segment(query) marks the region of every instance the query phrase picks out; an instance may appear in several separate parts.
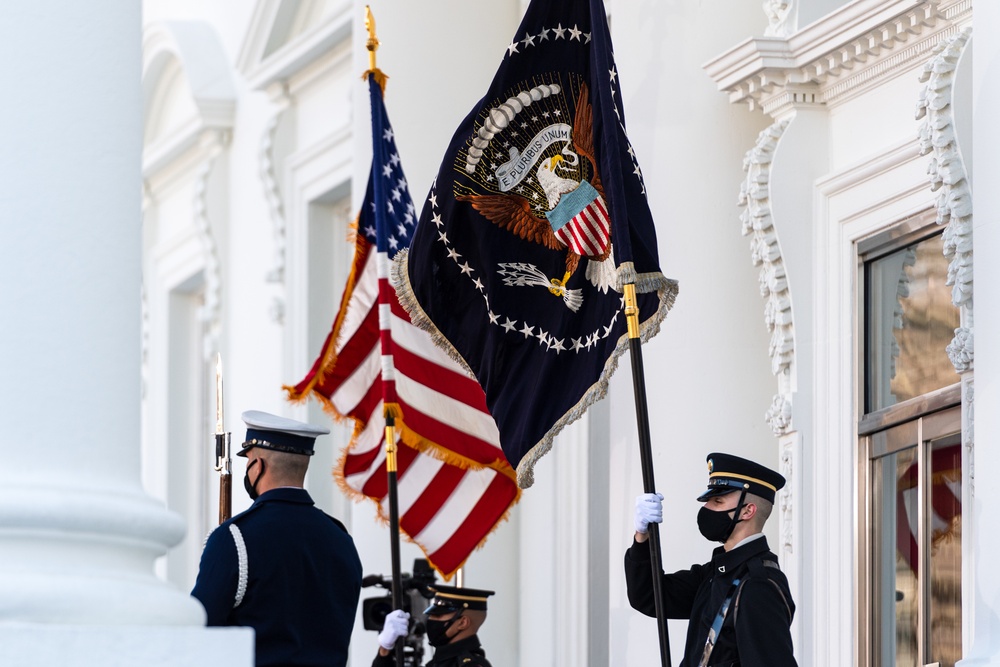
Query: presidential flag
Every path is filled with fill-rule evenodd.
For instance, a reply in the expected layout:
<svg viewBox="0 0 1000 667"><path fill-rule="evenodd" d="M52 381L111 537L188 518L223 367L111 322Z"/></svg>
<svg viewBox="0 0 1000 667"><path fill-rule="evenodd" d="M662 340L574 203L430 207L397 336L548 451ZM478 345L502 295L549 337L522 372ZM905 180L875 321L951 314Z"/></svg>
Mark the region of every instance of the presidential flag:
<svg viewBox="0 0 1000 667"><path fill-rule="evenodd" d="M628 343L622 285L632 283L637 287L641 340L654 336L673 301L678 286L660 273L654 227L636 154L626 135L619 83L603 2L532 1L487 93L457 129L425 204L410 250L399 254L393 266L393 281L411 318L474 374L486 394L486 403L497 424L504 453L517 472L522 489L533 482L532 466L551 446L553 437L604 395L609 378Z"/></svg>
<svg viewBox="0 0 1000 667"><path fill-rule="evenodd" d="M388 262L410 242L417 218L375 74L369 74L373 135L373 163L365 198L358 217L353 266L331 331L310 373L297 385L285 388L292 401L314 396L337 418L349 418L354 424L353 436L334 474L347 495L375 500L380 518L388 520L384 406L389 404L396 415L398 499L401 531L422 549L430 562L447 580L488 536L520 498L514 472L500 448L497 428L487 409L483 390L468 374L434 344L428 334L412 325L387 280Z"/></svg>

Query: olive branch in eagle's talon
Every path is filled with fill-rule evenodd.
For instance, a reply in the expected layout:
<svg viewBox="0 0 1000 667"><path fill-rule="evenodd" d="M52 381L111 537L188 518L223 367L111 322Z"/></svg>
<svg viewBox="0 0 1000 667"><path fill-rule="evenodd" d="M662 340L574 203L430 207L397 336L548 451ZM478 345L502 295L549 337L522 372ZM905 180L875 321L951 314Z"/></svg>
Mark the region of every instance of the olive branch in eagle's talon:
<svg viewBox="0 0 1000 667"><path fill-rule="evenodd" d="M574 312L578 311L583 302L582 290L576 289L566 289L565 284L570 275L568 271L562 280L554 278L550 280L547 275L532 264L526 263L500 263L498 273L502 277L504 284L508 286L538 286L547 288L551 293L562 298L566 306Z"/></svg>

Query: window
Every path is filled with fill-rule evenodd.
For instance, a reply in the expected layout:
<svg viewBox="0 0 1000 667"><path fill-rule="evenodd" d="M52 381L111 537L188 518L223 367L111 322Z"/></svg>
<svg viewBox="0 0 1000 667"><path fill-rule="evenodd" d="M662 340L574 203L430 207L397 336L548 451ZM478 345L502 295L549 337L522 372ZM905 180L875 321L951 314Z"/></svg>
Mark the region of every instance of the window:
<svg viewBox="0 0 1000 667"><path fill-rule="evenodd" d="M861 633L864 663L870 666L920 667L930 664L952 667L961 656L961 508L962 486L961 398L959 378L945 352L959 321L959 310L951 303L951 289L946 284L948 260L942 255L941 229L917 219L858 244L860 263L862 364L859 370L864 415L859 423L860 558L862 577Z"/></svg>

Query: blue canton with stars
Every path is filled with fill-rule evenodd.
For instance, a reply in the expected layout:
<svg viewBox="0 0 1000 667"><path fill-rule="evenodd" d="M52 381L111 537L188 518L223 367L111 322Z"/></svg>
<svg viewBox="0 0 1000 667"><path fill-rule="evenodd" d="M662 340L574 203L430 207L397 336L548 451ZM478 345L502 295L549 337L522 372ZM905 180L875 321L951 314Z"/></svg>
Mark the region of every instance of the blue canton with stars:
<svg viewBox="0 0 1000 667"><path fill-rule="evenodd" d="M394 134L386 112L381 91L373 76L369 76L373 131L373 153L372 168L363 205L359 215L359 232L381 252L386 252L391 260L399 250L409 246L417 220L415 207L412 201L395 142ZM377 202L384 202L380 207Z"/></svg>
<svg viewBox="0 0 1000 667"><path fill-rule="evenodd" d="M655 335L676 294L676 284L660 273L656 236L641 169L626 132L618 79L603 2L532 0L487 93L457 129L424 206L410 249L397 260L394 273L411 319L446 341L444 347L462 359L483 387L507 459L517 468L519 486L531 486L533 462L550 448L553 436L603 395L619 356L628 346L622 283L636 284L641 339Z"/></svg>

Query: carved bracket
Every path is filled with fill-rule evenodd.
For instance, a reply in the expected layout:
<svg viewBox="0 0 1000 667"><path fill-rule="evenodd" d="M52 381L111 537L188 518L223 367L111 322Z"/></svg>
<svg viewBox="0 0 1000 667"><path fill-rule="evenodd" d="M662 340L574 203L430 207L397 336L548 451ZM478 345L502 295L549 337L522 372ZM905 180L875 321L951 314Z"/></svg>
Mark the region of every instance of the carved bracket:
<svg viewBox="0 0 1000 667"><path fill-rule="evenodd" d="M916 117L922 119L919 132L920 154L931 156L928 172L932 191L937 191L937 224L946 225L944 233L944 255L950 259L947 282L952 288L952 302L961 309L963 326L955 330L955 337L947 349L950 359L959 373L971 370L973 363L973 215L972 194L957 138L954 122L953 93L955 70L971 34L970 27L944 41L934 49L934 56L926 63L920 78L925 84L917 104Z"/></svg>
<svg viewBox="0 0 1000 667"><path fill-rule="evenodd" d="M203 342L203 353L205 361L212 359L218 350L221 327L221 276L219 254L208 212L208 182L217 159L229 140L229 131L216 131L211 134L211 143L206 157L198 167L193 184L192 220L199 237L205 255L204 276L204 302L198 315L205 326L205 334Z"/></svg>
<svg viewBox="0 0 1000 667"><path fill-rule="evenodd" d="M795 496L792 483L796 470L795 452L796 438L786 438L781 447L780 458L780 471L786 480L786 486L778 493L778 498L781 520L781 535L780 539L783 555L791 555L794 551L794 538L793 515Z"/></svg>
<svg viewBox="0 0 1000 667"><path fill-rule="evenodd" d="M276 286L278 294L274 297L268 313L274 322L281 324L284 318L285 306L283 290L285 275L286 253L286 222L283 197L280 186L275 154L275 140L279 126L290 106L290 99L283 89L280 94L275 95L277 109L266 124L258 151L259 171L272 224L274 247L272 266L266 276L266 281Z"/></svg>
<svg viewBox="0 0 1000 667"><path fill-rule="evenodd" d="M781 250L772 218L770 200L770 174L773 155L780 138L788 126L790 120L786 119L775 123L760 133L756 144L745 156L743 166L746 176L740 190L739 203L743 210L740 216L743 234L751 237L751 252L753 265L760 267L759 278L760 291L765 300L765 323L771 335L769 346L772 373L779 379L779 391L765 417L775 435L786 433L791 429L791 394L790 377L794 356L794 335L790 295Z"/></svg>
<svg viewBox="0 0 1000 667"><path fill-rule="evenodd" d="M798 5L795 0L764 0L763 7L769 23L765 33L765 37L786 37L794 33L797 28Z"/></svg>

